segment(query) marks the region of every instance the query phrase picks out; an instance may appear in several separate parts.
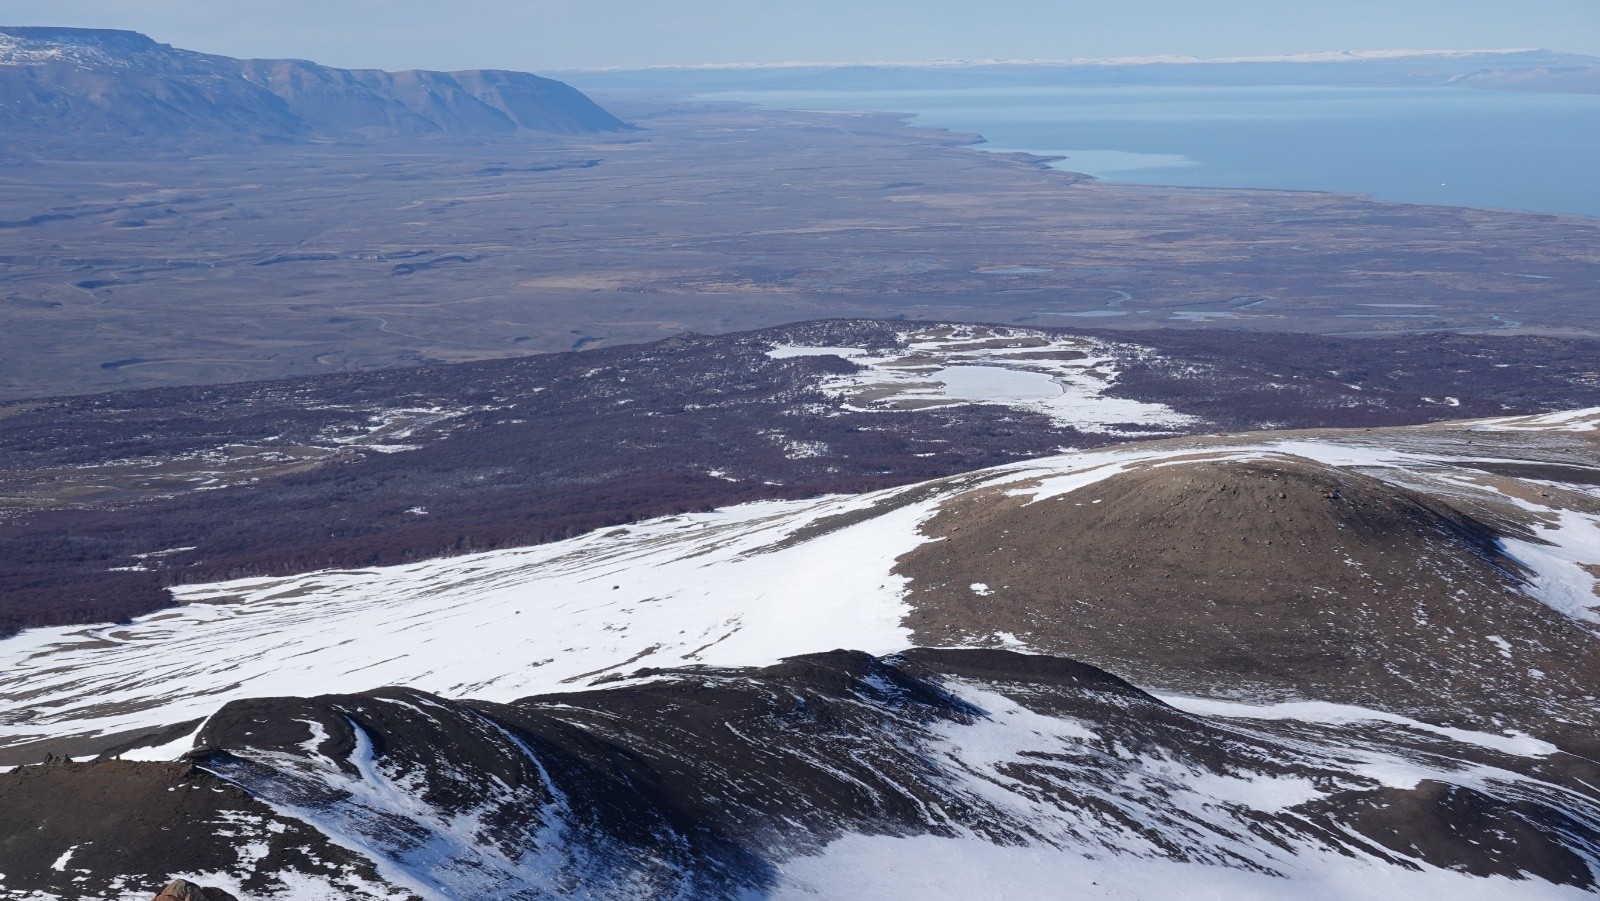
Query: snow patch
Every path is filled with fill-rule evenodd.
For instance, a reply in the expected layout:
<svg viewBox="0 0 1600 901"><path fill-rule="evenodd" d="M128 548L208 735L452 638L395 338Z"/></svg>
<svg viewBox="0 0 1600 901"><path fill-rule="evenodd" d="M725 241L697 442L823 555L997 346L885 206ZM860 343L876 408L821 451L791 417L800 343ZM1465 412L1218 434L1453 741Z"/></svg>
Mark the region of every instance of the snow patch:
<svg viewBox="0 0 1600 901"><path fill-rule="evenodd" d="M1554 511L1555 524L1540 530L1537 536L1547 544L1505 536L1500 539L1503 551L1531 573L1524 588L1528 594L1545 605L1573 619L1590 623L1600 623L1600 542L1600 525L1595 518L1571 511Z"/></svg>
<svg viewBox="0 0 1600 901"><path fill-rule="evenodd" d="M897 489L857 497L760 503L630 525L628 534L594 533L569 541L402 566L186 586L175 589L182 606L116 625L33 630L0 642L0 665L29 687L30 699L0 706L0 743L48 729L64 734L109 733L206 717L226 702L247 697L304 696L401 684L448 696L507 701L534 694L582 689L596 676L683 665L761 666L791 655L848 647L883 655L909 646L903 578L890 573L894 560L925 540L918 528L935 503L897 504ZM855 528L831 529L831 520L860 518Z"/></svg>
<svg viewBox="0 0 1600 901"><path fill-rule="evenodd" d="M195 741L204 723L191 732L177 739L160 745L134 749L120 753L118 757L123 760L163 762L176 760L193 749Z"/></svg>
<svg viewBox="0 0 1600 901"><path fill-rule="evenodd" d="M903 333L904 348L875 355L858 348L778 348L768 354L800 355L805 350L828 353L850 350L852 361L865 368L859 373L826 377L818 387L844 400L850 409L873 412L953 406L970 403L993 404L1040 413L1060 424L1085 432L1127 435L1168 435L1194 424L1196 420L1165 405L1109 396L1108 391L1118 379L1117 360L1154 353L1132 345L1115 345L1088 338L1066 337L1026 329L943 326Z"/></svg>
<svg viewBox="0 0 1600 901"><path fill-rule="evenodd" d="M1481 421L1474 427L1481 430L1508 431L1561 431L1586 432L1600 430L1600 407L1585 408L1531 416L1498 418Z"/></svg>
<svg viewBox="0 0 1600 901"><path fill-rule="evenodd" d="M1227 899L1231 901L1388 901L1399 898L1449 898L1453 901L1577 901L1594 897L1585 890L1531 879L1481 878L1424 865L1414 870L1328 853L1304 854L1284 876L1199 863L1149 859L1119 854L1094 855L1046 846L1001 846L976 837L907 837L848 835L827 845L816 854L791 859L781 868L781 881L769 896L777 901L800 901L818 898L953 899L1071 898L1076 899Z"/></svg>
<svg viewBox="0 0 1600 901"><path fill-rule="evenodd" d="M73 845L64 851L51 865L52 870L59 872L64 872L72 856L79 846Z"/></svg>
<svg viewBox="0 0 1600 901"><path fill-rule="evenodd" d="M1300 701L1263 705L1254 705L1224 700L1157 694L1157 699L1186 712L1202 716L1246 719L1291 720L1329 724L1380 723L1396 725L1510 755L1537 758L1547 757L1559 751L1554 745L1519 732L1501 735L1433 725L1395 714L1355 706L1318 701Z"/></svg>

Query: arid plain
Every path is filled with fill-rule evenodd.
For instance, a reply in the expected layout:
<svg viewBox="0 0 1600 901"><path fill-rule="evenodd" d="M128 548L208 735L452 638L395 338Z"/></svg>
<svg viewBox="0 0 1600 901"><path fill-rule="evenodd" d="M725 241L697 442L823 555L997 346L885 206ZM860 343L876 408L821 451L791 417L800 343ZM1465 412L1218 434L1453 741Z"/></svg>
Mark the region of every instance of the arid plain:
<svg viewBox="0 0 1600 901"><path fill-rule="evenodd" d="M1037 158L976 152L972 136L909 127L894 115L794 113L726 105L609 103L638 130L618 135L265 146L214 145L203 152L124 152L110 145L59 153L45 146L0 146L0 301L9 325L0 335L0 397L13 399L122 388L232 381L438 361L462 361L648 340L687 330L713 333L828 317L899 317L1060 327L1211 327L1349 335L1451 330L1586 336L1600 334L1600 314L1589 300L1600 277L1600 224L1585 218L1382 203L1333 194L1108 186L1050 168Z"/></svg>

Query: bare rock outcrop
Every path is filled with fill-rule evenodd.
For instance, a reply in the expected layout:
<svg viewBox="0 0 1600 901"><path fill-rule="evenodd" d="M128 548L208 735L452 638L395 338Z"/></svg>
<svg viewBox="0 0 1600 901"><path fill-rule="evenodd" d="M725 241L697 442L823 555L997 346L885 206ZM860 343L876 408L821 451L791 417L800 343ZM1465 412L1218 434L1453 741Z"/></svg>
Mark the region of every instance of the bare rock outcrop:
<svg viewBox="0 0 1600 901"><path fill-rule="evenodd" d="M217 888L201 886L183 879L174 879L155 897L154 901L240 901L233 894Z"/></svg>

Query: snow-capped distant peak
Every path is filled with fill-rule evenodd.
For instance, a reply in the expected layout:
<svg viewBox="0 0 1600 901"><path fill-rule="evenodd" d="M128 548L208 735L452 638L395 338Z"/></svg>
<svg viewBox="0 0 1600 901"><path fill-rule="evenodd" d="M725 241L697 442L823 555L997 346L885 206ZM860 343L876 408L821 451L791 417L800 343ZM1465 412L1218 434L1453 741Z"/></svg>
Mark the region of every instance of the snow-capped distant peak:
<svg viewBox="0 0 1600 901"><path fill-rule="evenodd" d="M1213 57L1178 54L1143 55L1114 57L1034 58L984 58L897 60L743 62L662 65L641 67L599 67L591 69L561 70L592 72L798 69L803 68L837 69L862 66L888 68L959 68L997 66L1045 67L1255 63L1289 63L1387 60L1417 58L1467 58L1543 52L1538 47L1470 50L1424 50L1402 49L1368 50L1339 50L1289 54Z"/></svg>

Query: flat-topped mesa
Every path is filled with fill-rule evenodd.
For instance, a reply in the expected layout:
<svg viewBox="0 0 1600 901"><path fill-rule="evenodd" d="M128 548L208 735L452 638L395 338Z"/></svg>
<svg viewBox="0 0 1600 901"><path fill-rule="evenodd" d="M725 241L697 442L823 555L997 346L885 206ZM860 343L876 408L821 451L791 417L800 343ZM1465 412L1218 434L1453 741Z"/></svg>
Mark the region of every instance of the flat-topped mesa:
<svg viewBox="0 0 1600 901"><path fill-rule="evenodd" d="M924 529L939 538L900 558L897 571L912 578L910 624L919 644L944 645L1011 636L1028 646L1068 654L1153 688L1215 695L1221 687L1281 700L1310 697L1407 712L1439 722L1486 724L1503 715L1530 726L1552 713L1558 721L1585 709L1596 676L1593 661L1573 648L1592 646L1584 626L1528 595L1521 567L1502 550L1501 531L1521 529L1359 472L1293 456L1192 461L1131 468L1084 488L1035 501L1026 495L977 492L949 504ZM1543 673L1583 674L1566 688L1549 684Z"/></svg>
<svg viewBox="0 0 1600 901"><path fill-rule="evenodd" d="M173 48L136 32L92 29L0 27L0 122L10 140L71 138L92 135L151 138L203 135L246 137L255 139L368 138L402 135L509 135L524 132L571 134L628 130L628 126L568 85L526 73L342 70L302 60L243 60Z"/></svg>
<svg viewBox="0 0 1600 901"><path fill-rule="evenodd" d="M171 52L172 48L135 31L41 26L28 27L0 26L0 65L35 65L50 62L94 61L104 64L127 63L139 55L162 51Z"/></svg>

